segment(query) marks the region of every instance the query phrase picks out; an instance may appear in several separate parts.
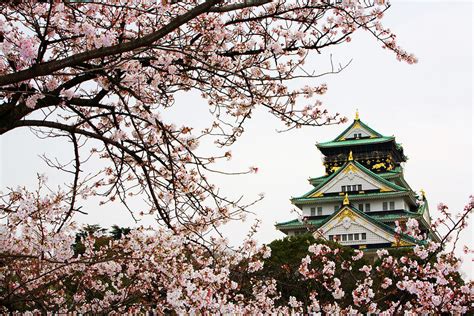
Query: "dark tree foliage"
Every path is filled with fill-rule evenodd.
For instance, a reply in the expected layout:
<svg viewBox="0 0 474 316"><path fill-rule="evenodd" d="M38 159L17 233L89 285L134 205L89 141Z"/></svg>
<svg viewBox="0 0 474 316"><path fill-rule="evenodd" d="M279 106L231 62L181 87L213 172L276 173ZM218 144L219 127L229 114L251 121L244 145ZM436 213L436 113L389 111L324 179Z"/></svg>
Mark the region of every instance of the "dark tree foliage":
<svg viewBox="0 0 474 316"><path fill-rule="evenodd" d="M113 225L109 231L97 224L89 224L83 226L76 235L75 240L73 247L75 255L83 254L85 249L83 241L87 238L94 238L94 246L97 250L101 247L107 245L111 239L114 240L118 240L127 235L131 230L130 228L126 227L120 227L117 225Z"/></svg>
<svg viewBox="0 0 474 316"><path fill-rule="evenodd" d="M131 230L130 228L126 227L120 227L116 225L113 225L110 230L110 235L113 239L117 240L128 234Z"/></svg>

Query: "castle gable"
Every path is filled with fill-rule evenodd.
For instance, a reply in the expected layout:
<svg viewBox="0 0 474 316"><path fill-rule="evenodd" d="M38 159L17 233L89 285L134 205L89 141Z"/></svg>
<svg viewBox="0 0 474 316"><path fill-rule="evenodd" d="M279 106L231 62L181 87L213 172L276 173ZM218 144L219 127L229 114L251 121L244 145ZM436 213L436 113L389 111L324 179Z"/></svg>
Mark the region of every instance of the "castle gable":
<svg viewBox="0 0 474 316"><path fill-rule="evenodd" d="M359 121L356 121L348 130L337 139L338 141L343 140L357 139L364 138L373 138L380 137L378 133L376 133L362 125Z"/></svg>
<svg viewBox="0 0 474 316"><path fill-rule="evenodd" d="M401 240L395 231L389 227L375 221L366 215L348 205L343 207L330 218L319 228L317 233L329 240L336 240L343 245L370 244L395 244L403 246L414 245L414 242L407 236L403 236Z"/></svg>
<svg viewBox="0 0 474 316"><path fill-rule="evenodd" d="M326 182L321 184L308 194L307 198L319 197L325 194L345 192L363 192L376 190L380 190L380 192L388 192L405 191L405 189L390 182L378 176L360 164L354 161L350 161L336 171Z"/></svg>
<svg viewBox="0 0 474 316"><path fill-rule="evenodd" d="M347 128L339 135L332 141L341 141L354 139L367 138L381 138L384 136L374 130L364 123L359 119L358 114L356 114L356 117L351 125Z"/></svg>

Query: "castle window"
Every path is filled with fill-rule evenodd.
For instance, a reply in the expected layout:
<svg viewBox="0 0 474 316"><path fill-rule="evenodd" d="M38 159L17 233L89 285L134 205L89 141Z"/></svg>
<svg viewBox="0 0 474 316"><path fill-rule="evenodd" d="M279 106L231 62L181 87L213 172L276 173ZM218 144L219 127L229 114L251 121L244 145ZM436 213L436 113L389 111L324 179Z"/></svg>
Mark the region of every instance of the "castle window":
<svg viewBox="0 0 474 316"><path fill-rule="evenodd" d="M387 202L383 202L383 209L384 211L388 210L388 203Z"/></svg>
<svg viewBox="0 0 474 316"><path fill-rule="evenodd" d="M354 235L354 240L359 240L359 235L360 234L356 233Z"/></svg>
<svg viewBox="0 0 474 316"><path fill-rule="evenodd" d="M347 236L348 235L344 234L342 236L342 241L347 241Z"/></svg>
<svg viewBox="0 0 474 316"><path fill-rule="evenodd" d="M310 213L311 211L311 216L315 216L316 214L316 208L315 207L311 207Z"/></svg>
<svg viewBox="0 0 474 316"><path fill-rule="evenodd" d="M390 210L394 210L395 208L395 202L393 201L391 201L389 207Z"/></svg>
<svg viewBox="0 0 474 316"><path fill-rule="evenodd" d="M322 215L322 210L323 212L322 207L318 207L317 210L317 215L320 216Z"/></svg>
<svg viewBox="0 0 474 316"><path fill-rule="evenodd" d="M366 212L370 212L370 203L366 203L365 206L365 210Z"/></svg>
<svg viewBox="0 0 474 316"><path fill-rule="evenodd" d="M356 185L351 185L341 186L341 191L344 192L353 192L362 191L362 185L358 184Z"/></svg>
<svg viewBox="0 0 474 316"><path fill-rule="evenodd" d="M353 234L348 234L348 240L351 241L353 240Z"/></svg>
<svg viewBox="0 0 474 316"><path fill-rule="evenodd" d="M333 241L334 237L333 235L329 235L329 240L332 241Z"/></svg>
<svg viewBox="0 0 474 316"><path fill-rule="evenodd" d="M366 233L362 233L361 236L361 240L366 240Z"/></svg>
<svg viewBox="0 0 474 316"><path fill-rule="evenodd" d="M359 210L362 211L364 210L364 204L359 204L358 207Z"/></svg>

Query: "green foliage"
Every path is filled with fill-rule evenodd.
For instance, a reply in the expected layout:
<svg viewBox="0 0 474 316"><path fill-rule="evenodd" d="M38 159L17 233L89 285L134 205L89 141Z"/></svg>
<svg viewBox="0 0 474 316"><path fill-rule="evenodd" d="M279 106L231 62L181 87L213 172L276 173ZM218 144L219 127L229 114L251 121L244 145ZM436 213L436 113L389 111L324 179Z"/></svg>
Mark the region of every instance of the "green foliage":
<svg viewBox="0 0 474 316"><path fill-rule="evenodd" d="M118 225L113 225L111 229L110 230L110 236L115 240L121 239L121 238L129 233L130 233L131 229L127 227L127 228L116 226Z"/></svg>
<svg viewBox="0 0 474 316"><path fill-rule="evenodd" d="M94 248L97 250L104 246L108 244L111 239L116 240L120 239L130 233L131 229L127 227L120 227L116 225L112 226L109 232L104 228L97 224L91 225L86 225L82 227L76 235L75 240L73 247L75 255L84 254L85 248L83 241L87 238L94 238Z"/></svg>

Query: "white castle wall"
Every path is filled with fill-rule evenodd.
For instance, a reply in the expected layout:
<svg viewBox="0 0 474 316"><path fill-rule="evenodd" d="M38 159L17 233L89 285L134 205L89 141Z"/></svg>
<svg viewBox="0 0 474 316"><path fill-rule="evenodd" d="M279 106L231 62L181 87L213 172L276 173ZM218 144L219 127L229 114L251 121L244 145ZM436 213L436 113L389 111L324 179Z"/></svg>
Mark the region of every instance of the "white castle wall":
<svg viewBox="0 0 474 316"><path fill-rule="evenodd" d="M367 132L366 133L365 129L360 128L356 128L348 131L344 136L344 138L348 139L352 139L354 138L354 134L358 134L360 133L362 137L368 137L372 136Z"/></svg>
<svg viewBox="0 0 474 316"><path fill-rule="evenodd" d="M337 181L330 181L333 182L326 189L321 192L326 193L330 193L341 192L341 186L354 185L362 185L362 190L375 190L380 188L378 187L373 184L369 182L360 175L356 173L354 173L352 177L345 176Z"/></svg>
<svg viewBox="0 0 474 316"><path fill-rule="evenodd" d="M311 216L311 209L313 206L316 210L317 212L317 207L321 207L323 208L323 212L322 215L330 215L334 213L334 207L337 206L338 210L341 205L337 203L317 203L319 204L305 205L303 207L303 216Z"/></svg>
<svg viewBox="0 0 474 316"><path fill-rule="evenodd" d="M387 206L389 207L391 201L395 202L395 210L399 210L401 209L409 211L409 206L402 196L397 198L394 198L374 200L364 200L356 201L354 200L350 202L357 208L359 207L359 204L364 204L364 210L366 203L370 203L370 212L366 212L368 213L376 211L383 211L383 202L387 202ZM302 211L304 216L311 216L311 208L314 207L316 211L318 206L323 208L323 212L322 215L330 215L334 213L334 208L336 205L339 210L341 203L331 202L333 203L319 203L304 205Z"/></svg>

